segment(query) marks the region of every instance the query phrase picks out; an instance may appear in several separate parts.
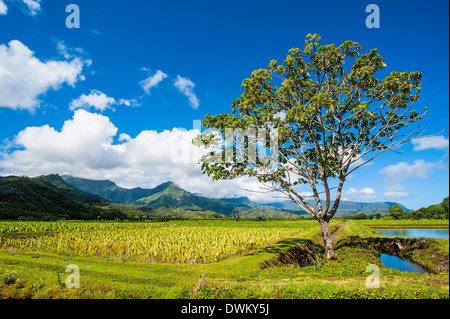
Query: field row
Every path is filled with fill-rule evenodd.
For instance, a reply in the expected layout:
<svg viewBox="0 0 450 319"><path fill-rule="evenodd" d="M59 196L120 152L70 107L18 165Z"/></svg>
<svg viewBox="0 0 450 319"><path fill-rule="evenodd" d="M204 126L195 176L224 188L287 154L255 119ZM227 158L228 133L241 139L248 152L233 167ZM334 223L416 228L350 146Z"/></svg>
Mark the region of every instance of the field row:
<svg viewBox="0 0 450 319"><path fill-rule="evenodd" d="M188 226L221 227L252 228L309 228L317 226L315 221L276 220L262 222L249 220L238 221L228 220L222 220L193 220L162 222L116 222L104 221L100 222L90 221L66 221L50 222L28 221L0 221L0 236L3 234L17 233L66 231L84 230L121 229L133 229L163 227L175 227L179 225Z"/></svg>

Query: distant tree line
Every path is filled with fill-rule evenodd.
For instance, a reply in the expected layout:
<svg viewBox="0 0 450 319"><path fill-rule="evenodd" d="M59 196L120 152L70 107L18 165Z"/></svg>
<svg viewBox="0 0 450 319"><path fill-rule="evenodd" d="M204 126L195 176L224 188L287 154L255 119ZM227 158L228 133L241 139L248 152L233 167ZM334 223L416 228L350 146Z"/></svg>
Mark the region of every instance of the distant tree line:
<svg viewBox="0 0 450 319"><path fill-rule="evenodd" d="M426 208L421 208L417 210L413 211L405 211L398 205L394 205L389 208L389 213L383 216L379 213L373 214L360 213L352 215L345 214L340 217L346 219L352 219L356 220L367 219L391 219L395 220L406 219L412 220L423 219L449 219L449 199L447 196L442 203L436 205L432 205Z"/></svg>
<svg viewBox="0 0 450 319"><path fill-rule="evenodd" d="M340 217L343 219L352 219L356 220L369 219L378 219L382 218L382 215L379 213L374 214L358 213L359 214L349 215L345 214Z"/></svg>
<svg viewBox="0 0 450 319"><path fill-rule="evenodd" d="M442 203L436 205L432 205L426 208L421 208L415 211L405 212L402 208L397 205L391 206L389 210L391 212L385 217L387 218L396 220L405 219L444 219L449 220L449 199L447 196Z"/></svg>

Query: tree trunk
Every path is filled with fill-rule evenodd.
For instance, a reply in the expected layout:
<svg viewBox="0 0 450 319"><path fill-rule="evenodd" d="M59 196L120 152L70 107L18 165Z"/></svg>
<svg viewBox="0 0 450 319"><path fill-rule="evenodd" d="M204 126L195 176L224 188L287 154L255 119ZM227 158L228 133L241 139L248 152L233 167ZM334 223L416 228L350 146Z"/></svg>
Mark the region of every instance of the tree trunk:
<svg viewBox="0 0 450 319"><path fill-rule="evenodd" d="M332 235L330 234L328 221L323 219L320 219L319 221L321 229L322 237L324 242L324 246L326 254L327 259L334 257L334 252L332 239Z"/></svg>

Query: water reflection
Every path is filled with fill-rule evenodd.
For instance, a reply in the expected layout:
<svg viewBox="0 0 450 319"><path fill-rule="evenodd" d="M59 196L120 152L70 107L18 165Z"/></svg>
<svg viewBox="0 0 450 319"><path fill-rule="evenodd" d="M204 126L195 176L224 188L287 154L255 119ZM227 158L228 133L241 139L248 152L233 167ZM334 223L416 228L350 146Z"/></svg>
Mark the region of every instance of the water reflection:
<svg viewBox="0 0 450 319"><path fill-rule="evenodd" d="M432 238L445 239L449 239L449 229L435 228L393 228L391 229L376 229L377 232L384 235L398 237L419 237Z"/></svg>
<svg viewBox="0 0 450 319"><path fill-rule="evenodd" d="M396 256L385 254L381 254L380 259L380 260L384 265L387 268L391 269L395 269L406 272L410 272L424 274L427 273L422 269L408 260L404 260Z"/></svg>

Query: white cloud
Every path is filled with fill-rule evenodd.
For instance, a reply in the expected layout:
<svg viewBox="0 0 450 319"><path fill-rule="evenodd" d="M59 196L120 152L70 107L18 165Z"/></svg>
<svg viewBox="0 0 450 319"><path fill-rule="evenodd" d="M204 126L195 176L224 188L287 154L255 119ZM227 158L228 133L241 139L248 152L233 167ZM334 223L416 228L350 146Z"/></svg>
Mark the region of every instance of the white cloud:
<svg viewBox="0 0 450 319"><path fill-rule="evenodd" d="M119 99L118 104L122 104L128 106L136 107L142 105L135 99Z"/></svg>
<svg viewBox="0 0 450 319"><path fill-rule="evenodd" d="M47 172L53 170L58 170L64 168L68 169L73 165L72 171L82 167L104 167L110 166L111 161L114 161L114 157L110 155L115 152L108 146L112 143L112 138L117 133L117 129L106 117L96 114L89 113L84 110L77 110L74 114L73 119L66 121L60 132L47 125L39 127L28 127L16 135L14 142L18 145L22 146L24 150L17 150L7 155L3 155L4 160L1 166L7 170L15 171L22 170L26 173L31 173L39 171Z"/></svg>
<svg viewBox="0 0 450 319"><path fill-rule="evenodd" d="M174 86L189 99L190 105L191 105L193 109L197 109L199 106L199 101L196 95L194 94L193 89L195 85L192 81L187 78L184 78L178 75L177 74L177 79L174 83Z"/></svg>
<svg viewBox="0 0 450 319"><path fill-rule="evenodd" d="M5 15L7 14L8 8L4 2L3 0L0 0L0 15Z"/></svg>
<svg viewBox="0 0 450 319"><path fill-rule="evenodd" d="M52 41L56 44L58 53L68 60L82 56L87 56L87 55L86 51L82 48L78 47L73 48L68 46L65 42L53 36ZM92 64L91 60L86 58L85 60L84 58L84 63L88 66Z"/></svg>
<svg viewBox="0 0 450 319"><path fill-rule="evenodd" d="M400 184L401 181L407 179L427 179L429 175L433 173L434 170L439 169L444 169L445 166L442 160L435 162L427 162L422 159L418 160L415 160L413 164L410 164L406 162L400 162L394 165L390 165L380 170L380 173L386 175L385 181L386 183L385 187L386 191L384 194L387 198L395 199L399 198L410 197L411 195L406 187Z"/></svg>
<svg viewBox="0 0 450 319"><path fill-rule="evenodd" d="M32 16L34 16L41 11L41 0L15 0L11 2L16 5L22 10L28 14ZM6 5L4 0L0 0L0 15L6 15L8 10L8 8Z"/></svg>
<svg viewBox="0 0 450 319"><path fill-rule="evenodd" d="M375 191L375 190L369 187L365 187L364 189L358 190L354 188L350 188L344 193L343 200L351 200L349 201L356 200L371 200L378 197L378 196Z"/></svg>
<svg viewBox="0 0 450 319"><path fill-rule="evenodd" d="M66 61L46 60L44 63L34 56L34 52L18 40L12 40L6 45L0 43L0 107L8 107L14 109L27 109L31 111L40 106L41 102L38 97L51 89L57 90L65 83L73 87L77 81L83 79L82 70L86 62L78 57L74 57L71 61Z"/></svg>
<svg viewBox="0 0 450 319"><path fill-rule="evenodd" d="M412 144L414 145L413 151L418 151L430 149L448 149L449 147L449 140L444 137L445 136L440 135L438 136L426 137L418 139L412 140Z"/></svg>
<svg viewBox="0 0 450 319"><path fill-rule="evenodd" d="M187 97L192 108L197 109L199 106L199 101L193 90L195 85L192 81L187 78L182 77L177 74L177 79L173 82L175 87L183 94ZM141 86L147 94L150 94L150 89L157 86L163 80L169 76L160 70L157 70L155 74L149 76L144 80L140 82ZM146 67L141 69L145 71L149 71Z"/></svg>
<svg viewBox="0 0 450 319"><path fill-rule="evenodd" d="M379 171L386 176L388 181L394 181L398 182L405 179L410 179L414 178L425 179L436 169L443 169L444 167L443 161L441 160L437 162L427 162L421 159L419 160L415 160L412 165L406 162L400 162L394 165L390 165Z"/></svg>
<svg viewBox="0 0 450 319"><path fill-rule="evenodd" d="M157 86L159 82L160 82L166 78L167 78L167 75L163 72L161 70L157 70L155 74L152 76L147 77L146 79L140 82L141 87L142 87L147 94L150 94L150 89ZM142 68L143 70L147 70L146 68Z"/></svg>
<svg viewBox="0 0 450 319"><path fill-rule="evenodd" d="M35 176L54 173L66 174L93 179L110 179L124 187L141 187L150 188L169 180L189 191L216 198L231 196L248 196L251 200L274 201L270 194L249 192L242 189L259 190L260 184L255 179L243 178L230 181L220 181L214 182L207 176L202 174L198 161L202 153L190 142L200 132L194 129L186 130L176 128L160 132L148 130L143 131L133 138L125 132L118 134L119 130L106 116L89 112L83 109L74 110L73 118L66 121L60 130L47 125L36 127L27 127L16 135L13 142L15 147L8 146L0 149L0 167L2 175L22 175Z"/></svg>
<svg viewBox="0 0 450 319"><path fill-rule="evenodd" d="M394 199L411 197L411 195L407 189L407 188L401 185L401 184L396 183L394 184L389 184L385 185L386 192L385 190L384 195L384 196L389 199Z"/></svg>
<svg viewBox="0 0 450 319"><path fill-rule="evenodd" d="M41 0L22 0L22 1L27 7L29 11L29 14L33 15L33 16L37 14L37 13L41 11Z"/></svg>
<svg viewBox="0 0 450 319"><path fill-rule="evenodd" d="M88 95L83 94L77 99L73 100L70 104L70 110L74 110L79 108L83 108L88 109L91 107L103 111L107 108L112 108L111 106L117 103L114 98L106 96L104 93L97 90L91 90L91 93Z"/></svg>
<svg viewBox="0 0 450 319"><path fill-rule="evenodd" d="M81 108L88 109L92 107L103 112L107 109L115 109L111 106L120 104L128 106L134 106L138 105L137 101L134 99L129 100L125 99L120 99L117 102L114 97L109 97L104 93L100 91L96 90L91 90L89 95L82 94L80 97L72 101L69 106L69 110L73 110Z"/></svg>

